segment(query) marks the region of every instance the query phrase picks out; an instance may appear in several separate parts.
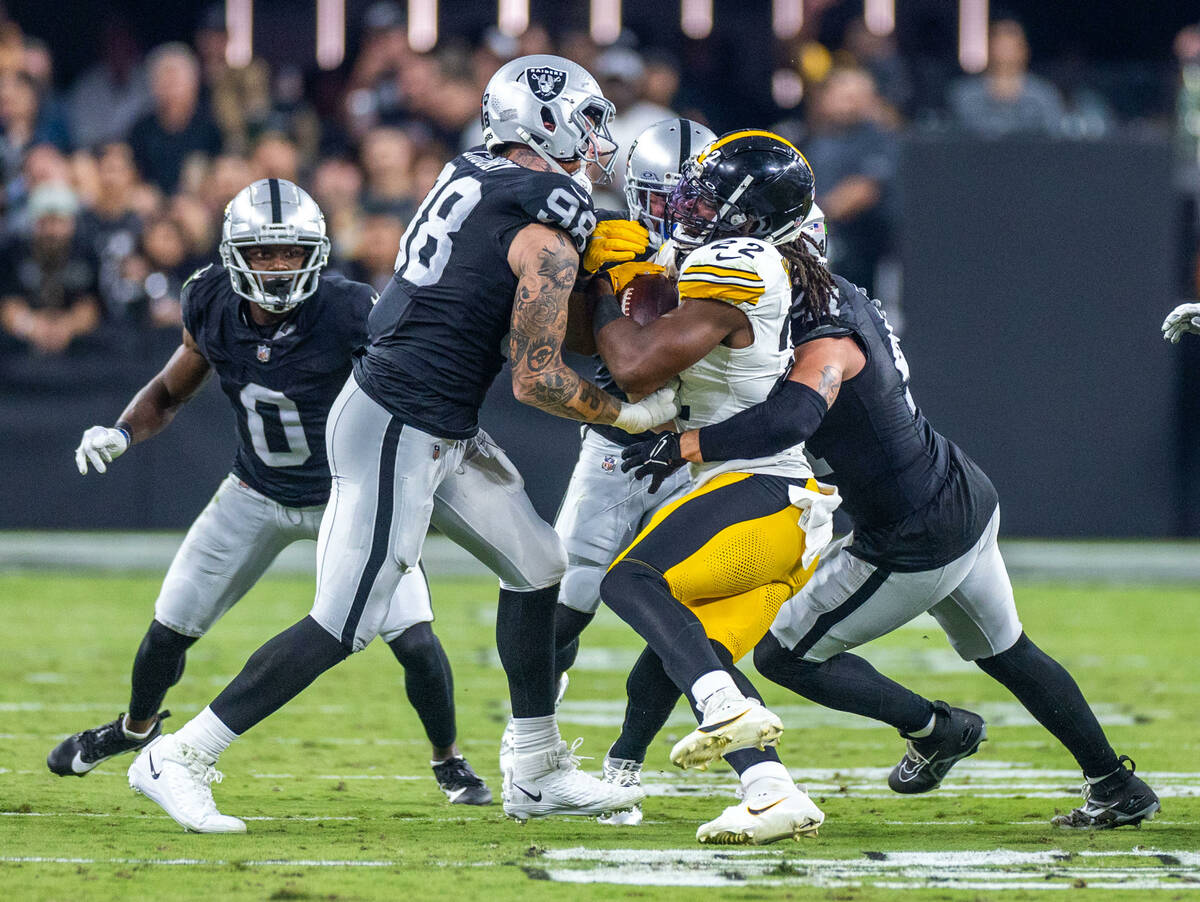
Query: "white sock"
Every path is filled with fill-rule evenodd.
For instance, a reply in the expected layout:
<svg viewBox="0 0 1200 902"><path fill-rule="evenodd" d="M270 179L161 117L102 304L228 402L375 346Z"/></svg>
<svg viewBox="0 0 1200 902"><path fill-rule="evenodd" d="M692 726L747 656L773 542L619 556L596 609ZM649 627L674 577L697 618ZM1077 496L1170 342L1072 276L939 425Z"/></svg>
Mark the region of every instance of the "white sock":
<svg viewBox="0 0 1200 902"><path fill-rule="evenodd" d="M770 779L784 782L790 785L794 785L789 773L780 761L763 761L751 766L741 773L740 778L742 788L748 792L753 783L762 779Z"/></svg>
<svg viewBox="0 0 1200 902"><path fill-rule="evenodd" d="M129 719L128 714L124 714L122 721L122 730L127 738L140 740L149 736L154 729L154 724L144 732L136 732L128 728Z"/></svg>
<svg viewBox="0 0 1200 902"><path fill-rule="evenodd" d="M514 748L517 755L525 755L550 750L557 746L560 738L555 715L542 716L544 717L512 718Z"/></svg>
<svg viewBox="0 0 1200 902"><path fill-rule="evenodd" d="M714 670L700 676L692 685L692 694L698 708L703 709L711 695L722 689L731 689L735 692L739 692L731 675L726 670Z"/></svg>
<svg viewBox="0 0 1200 902"><path fill-rule="evenodd" d="M175 734L178 740L196 749L211 765L219 756L239 736L230 729L207 707L188 722Z"/></svg>
<svg viewBox="0 0 1200 902"><path fill-rule="evenodd" d="M937 714L934 712L925 726L919 730L906 733L908 737L920 739L925 738L931 735L935 727Z"/></svg>

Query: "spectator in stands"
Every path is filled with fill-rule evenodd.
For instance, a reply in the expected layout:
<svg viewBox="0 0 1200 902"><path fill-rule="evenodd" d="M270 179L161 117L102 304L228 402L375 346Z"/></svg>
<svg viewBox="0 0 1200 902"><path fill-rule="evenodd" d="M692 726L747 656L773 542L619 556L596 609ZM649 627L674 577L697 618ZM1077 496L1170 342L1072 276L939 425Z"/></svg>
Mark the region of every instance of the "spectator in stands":
<svg viewBox="0 0 1200 902"><path fill-rule="evenodd" d="M143 222L134 208L135 190L140 182L129 145L113 142L100 148L97 160L97 177L96 194L89 207L79 215L79 232L81 241L100 262L98 279L100 294L110 314L121 315L123 307L118 286L122 261L136 250Z"/></svg>
<svg viewBox="0 0 1200 902"><path fill-rule="evenodd" d="M270 132L262 135L257 141L250 159L250 165L252 180L264 178L280 178L295 182L300 182L300 164L299 153L294 142L282 133Z"/></svg>
<svg viewBox="0 0 1200 902"><path fill-rule="evenodd" d="M361 233L363 213L360 204L363 182L362 172L353 162L341 157L329 157L319 164L314 173L312 181L312 194L325 215L332 246L332 257L336 260L347 260L356 253Z"/></svg>
<svg viewBox="0 0 1200 902"><path fill-rule="evenodd" d="M16 176L20 169L26 153L33 146L43 143L51 143L63 151L67 145L58 141L39 116L39 101L37 85L32 76L22 70L0 74L0 170L6 183Z"/></svg>
<svg viewBox="0 0 1200 902"><path fill-rule="evenodd" d="M105 22L102 31L100 60L76 79L67 100L74 141L81 147L94 147L108 141L123 140L136 121L150 109L152 102L148 78L129 24L118 17L112 17Z"/></svg>
<svg viewBox="0 0 1200 902"><path fill-rule="evenodd" d="M53 76L53 60L48 45L42 39L26 36L24 43L24 49L22 70L32 78L36 87L39 101L38 130L45 138L64 150L69 150L72 146L69 116L65 102L55 86Z"/></svg>
<svg viewBox="0 0 1200 902"><path fill-rule="evenodd" d="M831 268L870 292L874 286L876 266L890 246L889 194L897 166L898 147L895 133L880 126L881 104L872 76L865 70L854 68L835 68L816 92L810 111L807 136L800 143L817 176L816 198L829 222Z"/></svg>
<svg viewBox="0 0 1200 902"><path fill-rule="evenodd" d="M69 162L62 152L51 143L35 144L28 149L17 173L7 181L4 187L5 230L13 234L28 234L32 226L26 206L30 193L40 185L52 183L71 183L71 168Z"/></svg>
<svg viewBox="0 0 1200 902"><path fill-rule="evenodd" d="M993 137L1022 133L1058 134L1062 127L1064 110L1061 98L1056 88L1047 81L1029 72L1029 49L1023 26L1014 20L1005 19L992 22L989 32L987 69L982 75L962 78L951 87L950 108L956 122L965 129L980 136Z"/></svg>
<svg viewBox="0 0 1200 902"><path fill-rule="evenodd" d="M378 0L366 9L362 22L363 27L362 44L352 68L345 103L347 125L352 135L359 136L378 124L397 121L403 116L405 105L398 78L413 56L408 44L404 13L396 0Z"/></svg>
<svg viewBox="0 0 1200 902"><path fill-rule="evenodd" d="M172 196L167 205L167 211L173 221L183 233L189 258L196 260L198 266L202 262L216 261L217 257L217 247L222 218L220 214L214 215L202 197L193 193L182 193ZM226 202L232 195L226 195Z"/></svg>
<svg viewBox="0 0 1200 902"><path fill-rule="evenodd" d="M382 291L393 276L396 253L406 224L397 217L388 213L370 213L363 220L361 235L356 255L343 268L344 274L350 279L370 284L378 291Z"/></svg>
<svg viewBox="0 0 1200 902"><path fill-rule="evenodd" d="M198 261L189 254L187 237L177 220L168 216L162 216L148 223L143 231L137 251L125 260L122 267L122 278L129 318L156 327L177 327L182 323L179 299L182 285L195 269Z"/></svg>
<svg viewBox="0 0 1200 902"><path fill-rule="evenodd" d="M412 170L415 151L414 142L403 129L389 127L372 129L363 140L360 154L365 180L362 202L364 207L394 215L407 222L414 210L418 200L413 183Z"/></svg>
<svg viewBox="0 0 1200 902"><path fill-rule="evenodd" d="M16 239L0 253L0 325L7 334L35 351L45 354L61 353L78 337L92 332L101 322L101 309L97 295L98 263L76 235L77 199L72 190L62 182L38 186L29 199L29 211L33 225L32 237Z"/></svg>
<svg viewBox="0 0 1200 902"><path fill-rule="evenodd" d="M887 35L875 34L867 28L862 16L854 18L847 26L843 48L852 55L859 66L870 72L875 81L880 96L897 115L892 119L895 124L899 125L899 114L911 114L914 95L914 85L905 60L899 53L893 32Z"/></svg>
<svg viewBox="0 0 1200 902"><path fill-rule="evenodd" d="M175 191L185 160L192 154L216 155L221 149L221 133L199 104L200 72L196 57L186 45L175 43L160 46L151 54L148 62L155 109L139 120L130 133L129 142L142 175L149 181L168 193Z"/></svg>
<svg viewBox="0 0 1200 902"><path fill-rule="evenodd" d="M675 115L670 109L643 97L645 66L641 55L628 47L612 46L597 57L593 73L598 80L605 95L615 105L615 114L609 127L617 147L618 164L615 168L611 186L600 193L597 199L598 205L619 208L623 206L624 161L632 143L648 126Z"/></svg>

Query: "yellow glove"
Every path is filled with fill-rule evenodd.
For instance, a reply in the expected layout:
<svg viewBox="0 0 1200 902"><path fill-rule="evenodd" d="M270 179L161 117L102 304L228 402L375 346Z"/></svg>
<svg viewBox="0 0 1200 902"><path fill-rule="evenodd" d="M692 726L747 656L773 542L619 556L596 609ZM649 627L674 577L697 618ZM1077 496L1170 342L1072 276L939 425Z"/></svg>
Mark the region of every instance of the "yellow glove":
<svg viewBox="0 0 1200 902"><path fill-rule="evenodd" d="M598 223L589 240L583 259L583 268L590 273L595 273L603 264L630 261L647 251L649 243L649 235L647 229L639 223L629 220L605 220Z"/></svg>
<svg viewBox="0 0 1200 902"><path fill-rule="evenodd" d="M661 265L646 261L632 261L615 265L603 271L600 275L606 277L610 280L614 294L619 294L628 283L637 277L646 274L661 274L665 272L665 268Z"/></svg>

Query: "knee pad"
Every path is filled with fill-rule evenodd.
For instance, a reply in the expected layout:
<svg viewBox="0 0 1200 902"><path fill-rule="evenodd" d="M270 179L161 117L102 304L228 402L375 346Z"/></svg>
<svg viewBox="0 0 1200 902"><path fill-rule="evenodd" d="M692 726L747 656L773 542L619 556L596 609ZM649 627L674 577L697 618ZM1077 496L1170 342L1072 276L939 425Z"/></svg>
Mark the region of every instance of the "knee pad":
<svg viewBox="0 0 1200 902"><path fill-rule="evenodd" d="M778 683L776 676L786 672L790 678L818 668L821 664L808 661L791 649L786 648L773 633L768 632L755 648L753 658L756 669L764 676Z"/></svg>
<svg viewBox="0 0 1200 902"><path fill-rule="evenodd" d="M600 604L600 585L605 576L606 566L601 564L589 561L569 561L562 579L559 595L559 603L581 614L595 614Z"/></svg>
<svg viewBox="0 0 1200 902"><path fill-rule="evenodd" d="M440 648L440 643L433 631L429 622L420 622L410 627L387 643L399 663L406 668L419 664Z"/></svg>
<svg viewBox="0 0 1200 902"><path fill-rule="evenodd" d="M658 583L670 594L670 586L662 575L647 565L640 562L624 559L610 568L600 583L600 596L604 603L615 611L619 611L637 592L640 584L647 582Z"/></svg>

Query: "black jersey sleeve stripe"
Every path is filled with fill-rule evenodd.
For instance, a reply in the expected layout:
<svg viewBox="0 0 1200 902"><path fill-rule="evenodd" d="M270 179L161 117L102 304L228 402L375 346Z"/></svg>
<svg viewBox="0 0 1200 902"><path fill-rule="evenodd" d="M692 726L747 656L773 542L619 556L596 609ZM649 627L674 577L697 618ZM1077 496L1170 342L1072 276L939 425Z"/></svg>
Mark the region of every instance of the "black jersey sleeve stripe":
<svg viewBox="0 0 1200 902"><path fill-rule="evenodd" d="M837 624L846 619L870 599L891 574L890 570L877 568L867 579L860 588L853 593L843 602L835 608L819 616L812 627L795 647L794 651L797 656L803 656Z"/></svg>
<svg viewBox="0 0 1200 902"><path fill-rule="evenodd" d="M278 179L271 177L268 181L270 196L272 223L277 224L282 223L282 209L280 188Z"/></svg>
<svg viewBox="0 0 1200 902"><path fill-rule="evenodd" d="M362 572L352 605L344 623L341 635L341 643L348 649L353 650L355 635L369 595L387 554L393 518L395 470L398 441L404 424L393 416L385 431L379 458L379 471L377 501L371 548L367 562Z"/></svg>

